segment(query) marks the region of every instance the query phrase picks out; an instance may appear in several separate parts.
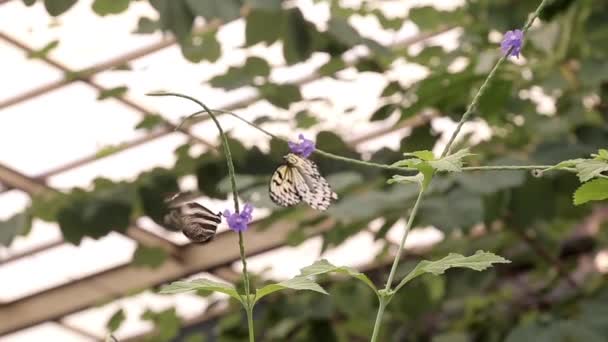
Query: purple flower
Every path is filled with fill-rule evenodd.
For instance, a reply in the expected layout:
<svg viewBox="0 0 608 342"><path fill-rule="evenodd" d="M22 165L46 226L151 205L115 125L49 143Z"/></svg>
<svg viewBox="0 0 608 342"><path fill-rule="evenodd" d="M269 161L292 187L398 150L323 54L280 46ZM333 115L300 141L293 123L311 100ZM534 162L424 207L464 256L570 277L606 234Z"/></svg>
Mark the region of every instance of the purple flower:
<svg viewBox="0 0 608 342"><path fill-rule="evenodd" d="M503 39L501 43L501 51L505 54L519 58L519 54L520 54L523 43L523 32L518 29L506 32Z"/></svg>
<svg viewBox="0 0 608 342"><path fill-rule="evenodd" d="M315 149L315 143L311 140L307 139L301 134L299 134L299 136L300 142L298 143L288 142L288 145L292 153L296 154L305 158L309 157Z"/></svg>
<svg viewBox="0 0 608 342"><path fill-rule="evenodd" d="M243 210L239 213L231 213L230 210L224 210L223 215L227 220L229 228L235 231L240 232L244 231L248 229L248 223L252 220L252 216L253 206L250 204L245 204Z"/></svg>

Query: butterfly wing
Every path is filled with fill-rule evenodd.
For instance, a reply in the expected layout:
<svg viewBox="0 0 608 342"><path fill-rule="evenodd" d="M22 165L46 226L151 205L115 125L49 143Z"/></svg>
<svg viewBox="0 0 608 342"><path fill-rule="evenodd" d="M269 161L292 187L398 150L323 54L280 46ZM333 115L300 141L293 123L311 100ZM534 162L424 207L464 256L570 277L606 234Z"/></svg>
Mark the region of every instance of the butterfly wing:
<svg viewBox="0 0 608 342"><path fill-rule="evenodd" d="M269 186L269 192L271 200L278 205L286 207L295 205L301 201L301 198L296 188L294 177L294 168L288 165L280 165L272 175Z"/></svg>
<svg viewBox="0 0 608 342"><path fill-rule="evenodd" d="M302 199L314 209L322 211L326 210L331 203L331 199L338 199L337 193L333 192L328 182L320 173L316 164L312 161L301 157L297 157L297 162L293 173L296 175L295 179L304 185L296 183L296 187Z"/></svg>

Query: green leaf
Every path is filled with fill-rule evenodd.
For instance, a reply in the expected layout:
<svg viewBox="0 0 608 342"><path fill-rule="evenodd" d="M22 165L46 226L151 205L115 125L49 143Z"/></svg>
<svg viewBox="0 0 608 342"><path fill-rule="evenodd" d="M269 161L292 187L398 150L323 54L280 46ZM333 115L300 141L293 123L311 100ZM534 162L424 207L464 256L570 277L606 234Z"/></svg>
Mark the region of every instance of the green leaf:
<svg viewBox="0 0 608 342"><path fill-rule="evenodd" d="M109 89L105 89L99 92L97 99L99 101L107 99L113 97L122 97L128 90L129 89L125 86L121 86Z"/></svg>
<svg viewBox="0 0 608 342"><path fill-rule="evenodd" d="M608 171L608 162L601 160L585 160L575 165L578 172L578 176L581 182L585 182L593 178L599 176L603 172Z"/></svg>
<svg viewBox="0 0 608 342"><path fill-rule="evenodd" d="M156 312L148 310L143 313L141 319L153 322L155 327L154 334L148 339L152 341L165 342L173 341L175 337L179 334L181 323L180 319L176 312L176 309L173 307L160 312Z"/></svg>
<svg viewBox="0 0 608 342"><path fill-rule="evenodd" d="M92 8L94 12L101 16L112 14L118 14L123 12L127 10L129 6L130 0L95 0L93 3Z"/></svg>
<svg viewBox="0 0 608 342"><path fill-rule="evenodd" d="M183 56L189 61L193 63L198 63L204 60L211 62L216 62L221 56L221 46L216 37L215 31L210 31L200 34L194 34L181 41L180 46Z"/></svg>
<svg viewBox="0 0 608 342"><path fill-rule="evenodd" d="M225 89L230 90L253 84L255 77L262 77L266 78L270 73L270 66L266 60L258 57L248 57L243 66L237 67L231 66L225 74L216 76L210 80L210 84L214 87L224 88Z"/></svg>
<svg viewBox="0 0 608 342"><path fill-rule="evenodd" d="M328 30L329 34L333 36L340 42L344 44L349 47L356 45L361 43L362 39L358 32L350 25L346 19L338 17L332 17L328 23Z"/></svg>
<svg viewBox="0 0 608 342"><path fill-rule="evenodd" d="M42 48L38 50L30 52L27 54L27 58L30 59L41 59L47 57L49 53L53 50L58 47L59 43L58 39L51 42L50 42Z"/></svg>
<svg viewBox="0 0 608 342"><path fill-rule="evenodd" d="M280 108L289 109L291 103L299 101L303 98L301 95L300 90L297 86L289 84L277 84L267 83L258 87L262 96L272 104Z"/></svg>
<svg viewBox="0 0 608 342"><path fill-rule="evenodd" d="M245 3L251 7L251 8L258 9L263 9L271 11L277 11L281 10L282 6L281 5L283 0L245 0Z"/></svg>
<svg viewBox="0 0 608 342"><path fill-rule="evenodd" d="M110 331L108 332L113 332L117 330L122 324L125 321L126 317L124 310L121 308L115 312L110 318L106 324L106 328Z"/></svg>
<svg viewBox="0 0 608 342"><path fill-rule="evenodd" d="M234 286L229 284L218 282L203 278L187 281L177 281L170 284L162 286L159 292L161 294L172 294L181 293L198 290L212 291L226 294L235 299L241 302L241 298Z"/></svg>
<svg viewBox="0 0 608 342"><path fill-rule="evenodd" d="M301 269L300 276L305 277L315 276L323 274L332 272L345 274L355 278L363 282L369 287L376 293L378 292L375 286L371 280L364 274L352 268L344 266L336 266L330 263L326 259L322 259L317 261L311 265Z"/></svg>
<svg viewBox="0 0 608 342"><path fill-rule="evenodd" d="M301 111L296 114L295 118L297 125L298 128L307 129L319 123L319 120L314 116L310 114L306 111Z"/></svg>
<svg viewBox="0 0 608 342"><path fill-rule="evenodd" d="M510 261L500 256L491 253L478 250L475 254L467 257L455 253L451 253L447 256L437 261L421 261L399 284L396 288L396 290L400 288L413 279L426 273L430 273L436 275L440 275L450 268L467 268L478 271L482 271L490 267L496 263L510 263Z"/></svg>
<svg viewBox="0 0 608 342"><path fill-rule="evenodd" d="M139 34L151 34L157 31L160 27L160 22L149 18L147 17L140 17L138 21L137 29L133 32Z"/></svg>
<svg viewBox="0 0 608 342"><path fill-rule="evenodd" d="M281 34L283 45L283 55L288 65L292 65L299 62L307 60L312 55L313 47L312 24L305 20L299 8L298 7L287 10L285 19L283 23ZM268 23L265 23L265 28L267 28Z"/></svg>
<svg viewBox="0 0 608 342"><path fill-rule="evenodd" d="M432 225L444 231L448 232L453 229L458 228L465 229L483 221L484 208L482 200L479 195L470 193L460 188L456 188L448 193L435 196L429 196L422 201L417 221L420 226Z"/></svg>
<svg viewBox="0 0 608 342"><path fill-rule="evenodd" d="M409 153L404 153L404 156L414 156L424 161L430 161L435 160L435 157L432 151L426 150L422 150L420 151L416 151Z"/></svg>
<svg viewBox="0 0 608 342"><path fill-rule="evenodd" d="M164 125L165 124L165 120L161 115L155 114L148 114L150 115L145 115L141 121L136 125L135 129L143 129L149 131Z"/></svg>
<svg viewBox="0 0 608 342"><path fill-rule="evenodd" d="M163 30L171 31L177 38L180 41L185 40L191 32L191 30L195 17L185 2L185 0L159 0L160 23Z"/></svg>
<svg viewBox="0 0 608 342"><path fill-rule="evenodd" d="M44 0L44 4L47 11L51 16L58 16L69 10L77 1L78 0Z"/></svg>
<svg viewBox="0 0 608 342"><path fill-rule="evenodd" d="M605 179L597 179L587 182L583 184L576 190L574 194L573 201L575 205L580 205L590 201L596 201L608 199L608 179Z"/></svg>
<svg viewBox="0 0 608 342"><path fill-rule="evenodd" d="M320 67L318 71L320 75L325 76L332 76L337 72L346 68L346 64L342 58L340 57L332 57L327 63Z"/></svg>
<svg viewBox="0 0 608 342"><path fill-rule="evenodd" d="M25 5L29 7L35 4L37 0L23 0L23 2Z"/></svg>
<svg viewBox="0 0 608 342"><path fill-rule="evenodd" d="M397 108L395 104L385 104L379 108L374 112L370 118L370 121L379 121L384 120L388 118L393 114L394 114Z"/></svg>
<svg viewBox="0 0 608 342"><path fill-rule="evenodd" d="M470 153L468 149L464 149L457 152L434 161L427 161L435 170L440 171L457 172L461 172L463 164L462 159L469 156L474 155Z"/></svg>
<svg viewBox="0 0 608 342"><path fill-rule="evenodd" d="M228 22L236 19L240 17L240 9L242 2L241 0L224 0L220 1L214 0L185 0L193 13L204 18L208 21L218 18L225 22Z"/></svg>
<svg viewBox="0 0 608 342"><path fill-rule="evenodd" d="M313 291L324 294L328 294L324 289L315 282L305 277L298 276L293 278L279 283L266 285L260 289L256 289L256 295L255 302L272 293L286 289L301 290L308 290Z"/></svg>
<svg viewBox="0 0 608 342"><path fill-rule="evenodd" d="M8 220L0 221L0 245L8 247L12 242L15 237L20 234L28 232L30 230L32 222L32 216L27 212L22 212L12 216Z"/></svg>
<svg viewBox="0 0 608 342"><path fill-rule="evenodd" d="M424 175L420 172L413 176L411 176L393 175L391 179L387 180L387 184L391 184L398 183L403 184L412 183L422 185L424 181Z"/></svg>
<svg viewBox="0 0 608 342"><path fill-rule="evenodd" d="M601 160L608 161L608 150L606 149L599 149L598 152L598 154L592 154L593 158L597 160Z"/></svg>
<svg viewBox="0 0 608 342"><path fill-rule="evenodd" d="M166 260L168 255L162 248L158 247L150 247L139 244L133 255L132 259L132 263L134 266L145 267L157 268L161 266Z"/></svg>
<svg viewBox="0 0 608 342"><path fill-rule="evenodd" d="M245 36L246 46L254 45L258 43L263 42L269 45L278 40L280 36L282 27L282 21L284 17L282 12L275 12L257 9L253 9L249 14L246 19ZM273 25L268 25L268 23L273 23Z"/></svg>

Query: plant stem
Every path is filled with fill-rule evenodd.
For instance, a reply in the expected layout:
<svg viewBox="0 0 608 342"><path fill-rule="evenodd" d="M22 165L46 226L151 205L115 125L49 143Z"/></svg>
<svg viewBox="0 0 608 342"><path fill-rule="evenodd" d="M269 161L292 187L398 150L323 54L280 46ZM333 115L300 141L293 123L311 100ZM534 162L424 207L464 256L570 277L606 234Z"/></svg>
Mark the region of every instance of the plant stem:
<svg viewBox="0 0 608 342"><path fill-rule="evenodd" d="M222 140L222 144L226 160L233 195L234 207L236 213L239 213L239 207L238 194L236 182L236 174L230 149L227 138L220 124L212 110L209 109L205 104L194 98L189 96L177 93L171 93L158 93L146 94L150 96L172 96L187 99L196 103L201 106L214 122L218 130ZM251 300L249 278L247 270L245 249L244 246L244 238L242 232L238 232L240 256L243 267L243 278L246 298L245 302L245 306L248 322L249 340L252 342L255 340L254 333L254 329L252 317L253 306ZM179 129L181 125L180 125L175 129Z"/></svg>
<svg viewBox="0 0 608 342"><path fill-rule="evenodd" d="M395 256L388 279L386 285L384 289L386 293L391 290L392 283L395 275L398 264L400 260L403 249L409 232L412 226L418 210L423 194L422 188L421 187L419 193L407 223L402 237L400 243L399 248ZM375 323L372 337L371 341L373 342L378 335L382 320L385 307L388 304L385 297L380 296L380 304Z"/></svg>
<svg viewBox="0 0 608 342"><path fill-rule="evenodd" d="M456 130L453 133L441 156L443 157L451 152L451 148L463 125L465 123L475 110L478 103L482 95L484 94L499 68L508 57L513 47L508 52L499 59L474 97L472 101L458 123ZM549 0L543 0L529 19L522 30L524 36L534 21L538 16L548 1Z"/></svg>
<svg viewBox="0 0 608 342"><path fill-rule="evenodd" d="M500 58L491 71L480 88L460 120L456 129L453 133L448 143L445 147L441 155L442 158L449 153L453 143L459 133L462 126L468 119L475 109L479 100L496 74L496 72L509 55L512 49L512 47L505 55ZM419 204L423 195L423 189L421 188L409 218L396 255L385 287L385 295L391 291L392 282L396 271L407 236L417 213ZM374 326L371 342L375 342L379 331L386 303L382 300L386 297L381 296L380 305ZM525 34L548 0L543 0L526 24L522 30L525 36Z"/></svg>
<svg viewBox="0 0 608 342"><path fill-rule="evenodd" d="M377 316L375 322L372 336L370 342L376 342L379 334L381 322L382 322L382 318L387 304L386 298L381 296L379 298L379 308L377 314Z"/></svg>
<svg viewBox="0 0 608 342"><path fill-rule="evenodd" d="M253 317L253 307L251 306L247 308L246 309L247 321L248 323L249 339L250 342L255 342L254 330Z"/></svg>

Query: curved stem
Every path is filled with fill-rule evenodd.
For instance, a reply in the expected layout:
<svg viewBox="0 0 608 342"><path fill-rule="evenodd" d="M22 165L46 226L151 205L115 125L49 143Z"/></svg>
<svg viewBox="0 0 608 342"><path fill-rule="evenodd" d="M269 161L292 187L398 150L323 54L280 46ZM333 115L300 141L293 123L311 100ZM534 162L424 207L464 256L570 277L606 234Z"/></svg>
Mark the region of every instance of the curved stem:
<svg viewBox="0 0 608 342"><path fill-rule="evenodd" d="M220 124L212 110L209 109L205 104L194 98L183 94L166 92L168 93L151 93L146 95L151 96L172 96L187 99L200 105L214 122L221 136L224 153L226 157L228 171L233 195L234 207L236 213L239 213L239 207L238 194L236 182L236 174L230 149L227 138ZM254 335L254 330L252 318L252 314L253 306L251 300L249 278L247 270L246 257L244 246L244 240L242 232L238 232L240 256L243 267L243 276L246 299L246 311L248 322L249 340L252 342L255 340ZM182 126L180 125L175 129L178 129Z"/></svg>
<svg viewBox="0 0 608 342"><path fill-rule="evenodd" d="M370 167L377 168L399 172L403 172L418 171L414 168L398 167L382 164L360 160L341 156L315 148L314 154L315 153L331 159L338 160L348 163ZM287 142L290 140L276 135L245 119L233 112L222 110L212 110L216 112L230 115L234 117L269 136L270 137ZM206 112L207 111L200 111L192 114L187 117L176 128L180 128L186 120Z"/></svg>

